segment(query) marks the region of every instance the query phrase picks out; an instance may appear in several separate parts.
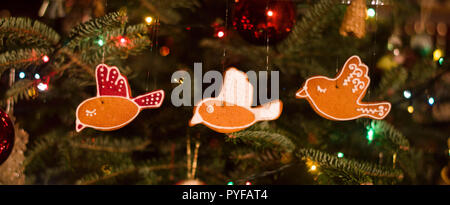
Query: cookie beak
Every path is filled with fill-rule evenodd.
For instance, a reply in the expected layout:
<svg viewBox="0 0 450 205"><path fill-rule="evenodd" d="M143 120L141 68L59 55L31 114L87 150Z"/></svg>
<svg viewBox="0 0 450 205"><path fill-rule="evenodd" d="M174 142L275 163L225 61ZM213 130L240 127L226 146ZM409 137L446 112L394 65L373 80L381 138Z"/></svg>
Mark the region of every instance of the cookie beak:
<svg viewBox="0 0 450 205"><path fill-rule="evenodd" d="M306 98L307 96L306 87L301 88L298 92L297 90L296 97L297 98Z"/></svg>
<svg viewBox="0 0 450 205"><path fill-rule="evenodd" d="M199 112L195 112L193 117L192 118L189 123L189 127L190 125L191 127L202 122L202 118L201 117L198 113Z"/></svg>

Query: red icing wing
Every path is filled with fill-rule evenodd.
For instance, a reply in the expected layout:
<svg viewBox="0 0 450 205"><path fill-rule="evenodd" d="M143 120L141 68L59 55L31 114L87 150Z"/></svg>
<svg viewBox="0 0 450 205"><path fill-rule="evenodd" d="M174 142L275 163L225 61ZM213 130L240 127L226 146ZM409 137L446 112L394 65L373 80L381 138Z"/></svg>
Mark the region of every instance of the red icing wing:
<svg viewBox="0 0 450 205"><path fill-rule="evenodd" d="M128 83L126 77L121 74L118 68L114 66L109 68L106 64L101 64L96 67L97 92L97 96L119 96L123 97L130 98L130 91Z"/></svg>
<svg viewBox="0 0 450 205"><path fill-rule="evenodd" d="M156 108L160 107L163 101L164 97L164 91L162 90L158 90L142 95L138 96L132 100L137 104L143 109L152 108Z"/></svg>

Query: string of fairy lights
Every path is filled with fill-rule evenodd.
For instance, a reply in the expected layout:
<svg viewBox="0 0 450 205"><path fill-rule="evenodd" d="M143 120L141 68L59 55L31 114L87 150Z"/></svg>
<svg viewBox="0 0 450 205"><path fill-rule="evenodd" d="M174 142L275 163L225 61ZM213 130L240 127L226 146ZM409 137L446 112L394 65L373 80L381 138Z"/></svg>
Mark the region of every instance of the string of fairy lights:
<svg viewBox="0 0 450 205"><path fill-rule="evenodd" d="M28 73L24 71L21 71L17 73L19 79L24 79L31 78L37 81L35 86L39 91L43 92L48 90L50 77L48 76L43 77L38 72L32 73ZM266 176L280 171L290 166L290 164L287 164L276 170L268 171L258 175L254 175L243 180L228 181L227 185L235 185L235 183L241 183L245 181L244 185L252 185L251 179ZM113 43L126 47L130 40L124 36L120 36L112 40L116 42L109 42L101 37L97 38L95 42L99 47L103 47L108 43ZM387 5L386 1L373 0L368 4L370 5L367 9L367 18L375 18L377 14L377 10L371 7ZM443 66L445 59L445 54L443 50L438 48L433 51L432 56L433 59L438 65ZM221 27L216 27L214 33L214 37L222 39L227 35L225 28ZM372 126L367 126L367 133L366 138L369 144L374 140L375 130ZM317 172L319 168L318 164L310 160L306 162L306 164L310 172ZM150 26L158 23L153 16L144 16L143 21ZM410 100L415 96L411 90L405 90L401 93L405 99ZM162 56L166 56L170 53L170 49L165 46L160 47L160 53ZM436 99L432 96L427 96L426 101L431 107L436 103ZM395 56L399 55L399 51L396 47L395 50L392 45L388 44L388 50L392 51ZM42 63L46 64L50 61L50 57L44 54L41 58ZM266 12L266 17L271 17L275 14L273 10L268 9ZM412 104L407 107L407 111L412 114L415 110ZM337 152L336 155L339 158L344 158L344 152ZM342 0L341 4L350 4L351 0ZM185 30L190 30L192 26L187 26ZM450 154L450 148L449 150L449 156Z"/></svg>

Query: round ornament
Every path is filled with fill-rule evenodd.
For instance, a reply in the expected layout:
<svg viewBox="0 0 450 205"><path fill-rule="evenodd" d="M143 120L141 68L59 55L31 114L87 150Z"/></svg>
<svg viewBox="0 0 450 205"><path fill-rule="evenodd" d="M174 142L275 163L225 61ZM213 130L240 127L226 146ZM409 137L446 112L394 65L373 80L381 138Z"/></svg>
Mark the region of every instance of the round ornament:
<svg viewBox="0 0 450 205"><path fill-rule="evenodd" d="M9 156L13 148L15 136L14 131L14 126L7 113L2 110L0 110L0 166Z"/></svg>
<svg viewBox="0 0 450 205"><path fill-rule="evenodd" d="M233 26L244 39L251 43L258 45L265 45L267 42L272 45L286 38L291 31L295 23L295 6L291 0L282 0L284 1L277 0L240 0L234 5Z"/></svg>

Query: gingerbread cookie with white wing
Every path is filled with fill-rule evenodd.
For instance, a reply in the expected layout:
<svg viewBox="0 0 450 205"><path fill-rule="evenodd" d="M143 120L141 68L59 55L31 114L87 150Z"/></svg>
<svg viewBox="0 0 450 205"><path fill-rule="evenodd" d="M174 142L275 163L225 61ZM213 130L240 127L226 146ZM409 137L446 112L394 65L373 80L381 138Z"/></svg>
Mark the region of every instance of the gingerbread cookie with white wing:
<svg viewBox="0 0 450 205"><path fill-rule="evenodd" d="M340 121L351 120L363 117L374 119L382 119L387 116L391 108L391 104L388 102L362 102L370 82L368 74L369 69L361 60L358 56L352 56L347 61L336 78L330 78L323 76L317 76L307 79L304 85L296 94L296 98L306 98L315 111L321 116L328 119Z"/></svg>
<svg viewBox="0 0 450 205"><path fill-rule="evenodd" d="M191 126L201 123L214 130L221 133L229 133L239 131L247 128L259 121L275 120L279 117L282 111L282 102L278 99L257 107L251 107L253 100L253 87L248 79L247 74L234 68L230 68L225 73L224 83L219 95L214 98L205 98L198 103L194 109L194 115L188 124Z"/></svg>

